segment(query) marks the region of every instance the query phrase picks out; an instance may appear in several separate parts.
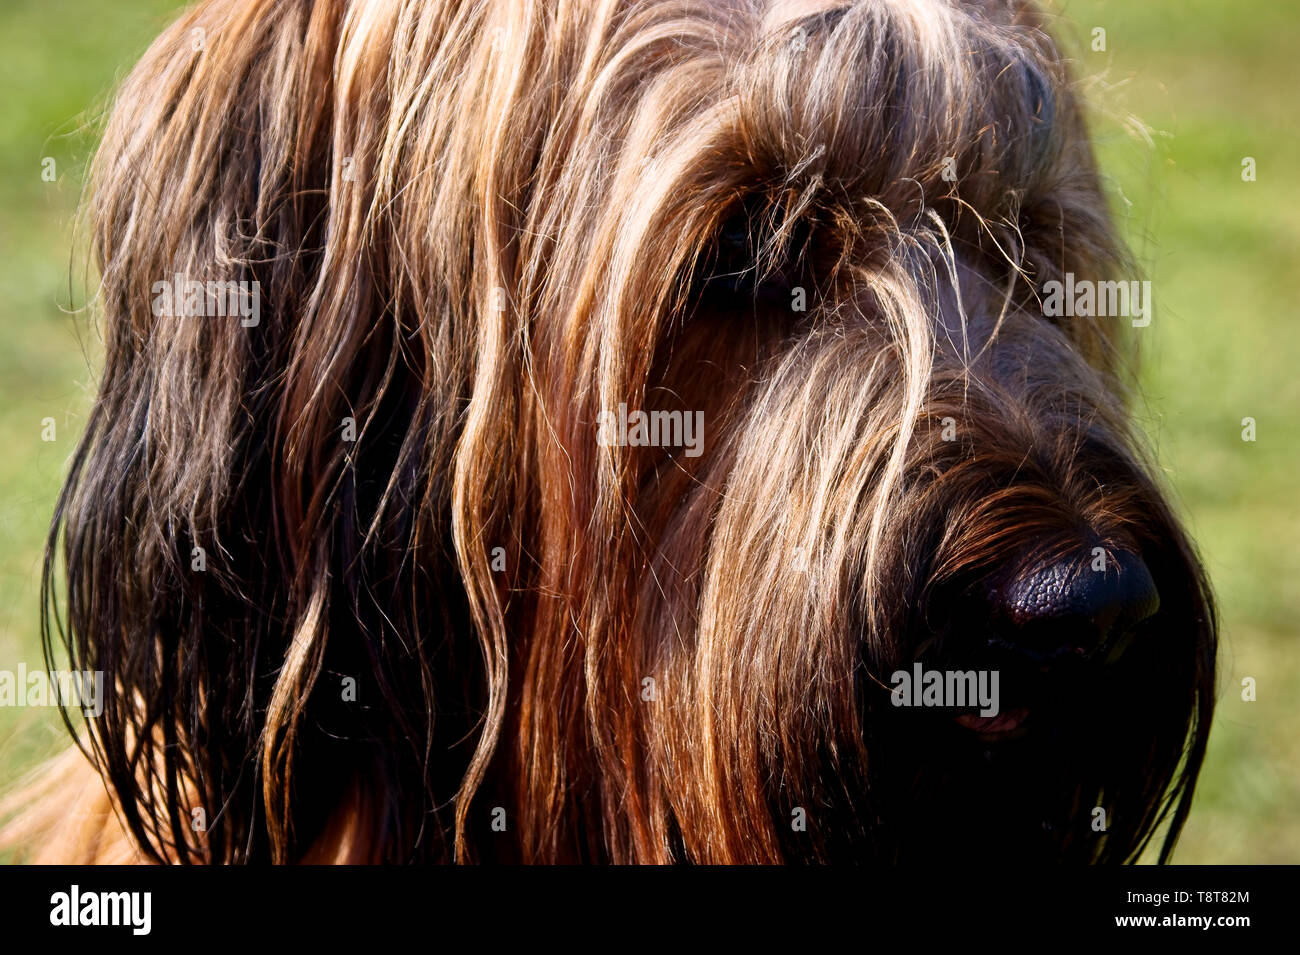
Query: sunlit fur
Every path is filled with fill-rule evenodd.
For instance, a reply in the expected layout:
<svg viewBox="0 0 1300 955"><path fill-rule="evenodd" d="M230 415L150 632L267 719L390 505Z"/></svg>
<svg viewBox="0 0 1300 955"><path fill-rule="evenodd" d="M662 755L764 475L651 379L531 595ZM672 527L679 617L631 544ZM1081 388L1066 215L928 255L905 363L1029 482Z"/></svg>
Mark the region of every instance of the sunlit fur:
<svg viewBox="0 0 1300 955"><path fill-rule="evenodd" d="M1134 278L1107 211L1076 87L1040 13L1018 1L205 0L157 40L120 90L88 185L106 358L97 398L58 507L45 578L49 652L110 675L104 710L84 737L95 772L75 753L41 783L12 831L42 859L731 862L1028 859L1131 862L1166 823L1168 853L1189 809L1212 713L1215 635L1210 590L1127 420L1134 337L1124 318L1044 318L1039 302L1048 279ZM889 673L913 660L963 660L962 594L989 572L1033 566L1092 542L1146 559L1163 600L1131 652L1018 742L991 752L888 702ZM152 315L153 284L174 275L260 282L262 323ZM598 445L597 415L617 407L704 411L704 452ZM726 256L718 236L739 221L745 254Z"/></svg>

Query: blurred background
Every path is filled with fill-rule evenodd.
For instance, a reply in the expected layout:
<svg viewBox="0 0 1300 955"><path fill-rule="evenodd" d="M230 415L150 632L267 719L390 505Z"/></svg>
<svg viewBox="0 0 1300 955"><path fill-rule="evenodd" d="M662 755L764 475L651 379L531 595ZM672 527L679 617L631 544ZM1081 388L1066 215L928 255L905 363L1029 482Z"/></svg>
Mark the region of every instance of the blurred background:
<svg viewBox="0 0 1300 955"><path fill-rule="evenodd" d="M1155 320L1140 332L1145 364L1142 419L1218 591L1223 627L1219 705L1197 799L1174 861L1184 863L1300 863L1300 515L1295 499L1300 477L1300 341L1296 305L1300 274L1300 130L1294 100L1300 88L1300 6L1292 0L1057 0L1058 30L1091 88L1098 146L1115 208L1155 290ZM84 234L75 223L83 172L113 88L181 3L162 0L3 0L0 20L0 287L0 670L39 667L38 588L44 538L61 480L93 395L100 348L92 310L87 310ZM54 710L0 707L0 790L9 786L41 759L68 745ZM1242 418L1256 421L1257 441L1242 441ZM1242 701L1242 679L1256 680L1256 701ZM1242 180L1246 158L1254 159L1254 181Z"/></svg>

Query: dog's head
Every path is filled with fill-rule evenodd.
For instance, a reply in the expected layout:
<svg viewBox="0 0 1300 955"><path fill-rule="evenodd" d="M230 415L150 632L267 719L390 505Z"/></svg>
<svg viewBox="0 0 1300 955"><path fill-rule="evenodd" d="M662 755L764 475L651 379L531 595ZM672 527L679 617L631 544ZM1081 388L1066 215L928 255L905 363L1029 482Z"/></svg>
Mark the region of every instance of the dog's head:
<svg viewBox="0 0 1300 955"><path fill-rule="evenodd" d="M1216 646L1209 587L1127 420L1134 298L1127 314L1089 314L1075 291L1134 277L1112 228L1074 86L1038 12L1018 1L686 2L210 0L171 28L130 78L110 121L91 184L108 358L99 397L59 510L68 577L66 643L81 666L112 674L90 741L135 839L162 857L294 859L346 843L363 857L743 861L937 858L994 850L1000 858L1133 860L1165 822L1169 847L1184 821L1208 733ZM224 311L198 282L237 283Z"/></svg>

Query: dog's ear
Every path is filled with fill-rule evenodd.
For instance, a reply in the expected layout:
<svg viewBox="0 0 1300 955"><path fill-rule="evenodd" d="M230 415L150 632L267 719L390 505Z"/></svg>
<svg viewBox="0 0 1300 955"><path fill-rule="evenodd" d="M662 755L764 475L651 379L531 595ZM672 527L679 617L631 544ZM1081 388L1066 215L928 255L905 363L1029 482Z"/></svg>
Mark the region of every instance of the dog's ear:
<svg viewBox="0 0 1300 955"><path fill-rule="evenodd" d="M442 354L380 248L391 245L371 212L388 46L383 26L346 19L344 4L273 0L215 0L186 13L151 48L126 82L107 125L90 184L94 253L101 275L106 370L60 501L44 570L50 651L62 641L75 667L105 672L103 712L89 723L90 748L136 841L158 858L289 859L301 853L356 777L368 779L378 846L417 842L407 827L426 823L422 846L442 852L441 832L421 817L433 799L454 796L464 770L430 759L444 738L473 736L477 648L457 653L453 710L465 715L433 728L434 695L450 672L452 647L469 633L464 592L448 525L454 396L464 387L450 346ZM293 792L309 787L316 816L301 810ZM305 741L295 731L307 721L317 730Z"/></svg>

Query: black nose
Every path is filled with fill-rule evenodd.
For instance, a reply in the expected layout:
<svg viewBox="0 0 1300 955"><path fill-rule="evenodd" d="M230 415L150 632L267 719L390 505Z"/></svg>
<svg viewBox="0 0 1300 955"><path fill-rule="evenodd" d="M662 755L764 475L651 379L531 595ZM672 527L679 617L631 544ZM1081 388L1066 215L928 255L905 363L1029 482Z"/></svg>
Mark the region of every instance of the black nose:
<svg viewBox="0 0 1300 955"><path fill-rule="evenodd" d="M1159 596L1149 569L1138 555L1112 550L1103 561L1090 554L1068 559L990 582L985 589L993 631L990 644L999 649L1013 651L1036 664L1047 665L1065 659L1097 656L1112 660L1122 654L1136 625L1154 615L1159 609Z"/></svg>

